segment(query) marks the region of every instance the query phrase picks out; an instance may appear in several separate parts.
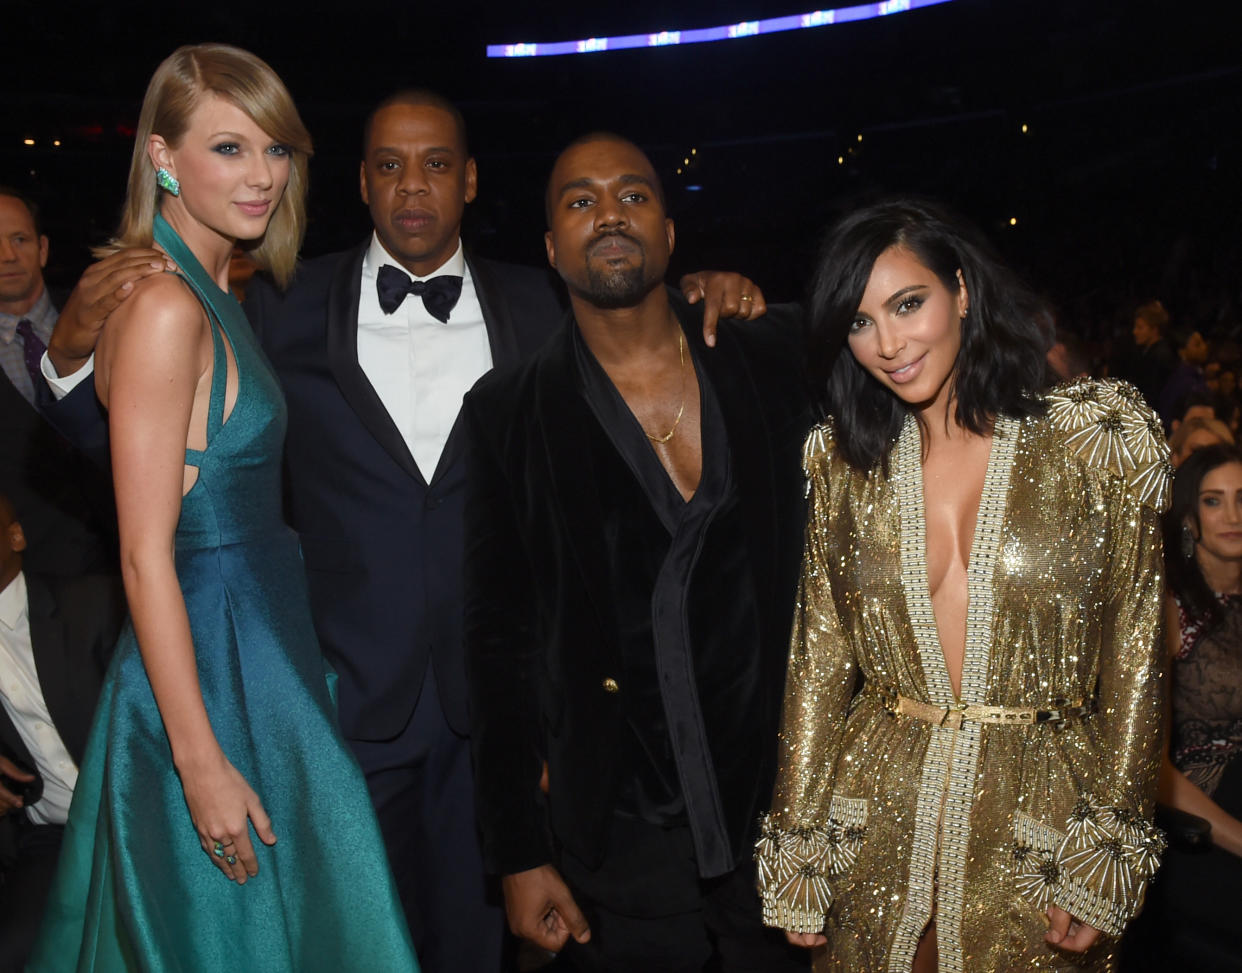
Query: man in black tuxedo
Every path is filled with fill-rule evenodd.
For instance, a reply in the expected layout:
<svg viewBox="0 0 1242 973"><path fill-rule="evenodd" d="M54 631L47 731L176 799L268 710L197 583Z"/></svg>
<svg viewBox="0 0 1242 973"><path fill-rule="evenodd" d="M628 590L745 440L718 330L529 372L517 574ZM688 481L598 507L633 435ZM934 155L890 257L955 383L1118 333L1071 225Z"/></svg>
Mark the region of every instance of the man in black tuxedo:
<svg viewBox="0 0 1242 973"><path fill-rule="evenodd" d="M489 904L475 821L462 641L462 522L465 476L463 435L456 422L462 396L489 367L522 361L543 343L561 313L561 301L548 272L478 259L461 244L463 208L476 196L477 171L457 107L432 92L407 89L377 105L366 123L359 184L374 225L373 235L351 250L306 261L284 294L257 277L248 287L246 311L282 383L288 406L286 450L286 515L301 537L315 625L324 653L338 674L341 726L365 773L422 968L427 973L484 973L499 968L503 925L498 905ZM738 296L750 282L731 276L704 282L709 311L750 313ZM72 368L94 341L87 328L57 330L50 349ZM688 292L700 287L698 278L682 282Z"/></svg>
<svg viewBox="0 0 1242 973"><path fill-rule="evenodd" d="M463 412L471 438L466 510L466 649L480 820L487 866L501 876L510 927L517 933L587 970L698 971L715 955L725 971L771 972L801 966L782 940L763 930L750 855L757 819L770 796L803 516L800 449L810 418L798 375L797 320L722 327L715 350L703 347L697 314L661 285L675 238L658 179L646 155L624 138L599 133L577 141L561 154L549 179L547 253L569 290L572 309L558 332L531 361L487 375L467 396Z"/></svg>
<svg viewBox="0 0 1242 973"><path fill-rule="evenodd" d="M87 571L99 571L114 559L110 484L104 475L82 456L39 411L50 395L39 371L40 359L57 319L57 311L45 285L42 272L48 257L48 239L41 231L35 204L15 190L0 185L0 489L21 507L31 545L28 567L36 572L72 576Z"/></svg>
<svg viewBox="0 0 1242 973"><path fill-rule="evenodd" d="M88 574L70 580L21 570L26 539L8 498L0 494L0 973L20 972L37 933L59 853L63 828L103 677L125 613L125 602L118 577Z"/></svg>

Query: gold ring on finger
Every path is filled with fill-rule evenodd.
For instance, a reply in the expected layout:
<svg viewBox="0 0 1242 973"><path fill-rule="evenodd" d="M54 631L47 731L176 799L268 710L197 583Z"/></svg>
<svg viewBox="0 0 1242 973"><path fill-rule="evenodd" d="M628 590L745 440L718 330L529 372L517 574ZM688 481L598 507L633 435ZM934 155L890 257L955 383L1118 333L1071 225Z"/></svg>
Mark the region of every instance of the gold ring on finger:
<svg viewBox="0 0 1242 973"><path fill-rule="evenodd" d="M744 302L749 302L754 299L749 295L745 294L740 296L740 300Z"/></svg>

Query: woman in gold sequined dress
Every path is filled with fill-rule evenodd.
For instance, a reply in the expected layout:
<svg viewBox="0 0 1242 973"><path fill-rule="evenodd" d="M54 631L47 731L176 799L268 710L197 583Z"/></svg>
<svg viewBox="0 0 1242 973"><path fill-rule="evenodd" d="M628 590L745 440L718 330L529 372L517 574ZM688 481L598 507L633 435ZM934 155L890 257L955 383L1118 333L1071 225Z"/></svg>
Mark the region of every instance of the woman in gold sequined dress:
<svg viewBox="0 0 1242 973"><path fill-rule="evenodd" d="M756 849L766 921L817 952L816 969L848 971L911 970L1110 969L1115 938L1139 906L1164 844L1150 822L1161 750L1160 511L1166 503L1170 468L1158 421L1130 385L1085 380L1040 395L1045 340L1039 305L992 255L974 230L932 205L904 200L874 206L847 217L828 238L812 300L812 333L823 357L818 376L829 421L813 430L804 451L811 510L792 642L776 795Z"/></svg>

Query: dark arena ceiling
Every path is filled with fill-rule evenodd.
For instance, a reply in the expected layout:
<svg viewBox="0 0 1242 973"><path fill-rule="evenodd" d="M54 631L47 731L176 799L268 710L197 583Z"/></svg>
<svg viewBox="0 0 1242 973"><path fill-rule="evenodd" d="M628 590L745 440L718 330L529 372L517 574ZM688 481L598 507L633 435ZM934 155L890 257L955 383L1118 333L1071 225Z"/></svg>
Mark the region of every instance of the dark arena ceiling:
<svg viewBox="0 0 1242 973"><path fill-rule="evenodd" d="M1158 3L1145 0L960 0L871 20L728 41L545 58L487 59L486 44L564 40L714 26L813 11L811 1L723 0L713 3L429 3L331 4L339 13L313 13L297 4L62 5L9 0L2 15L7 81L0 93L0 180L32 190L45 206L56 274L70 282L116 219L141 95L156 64L178 44L215 39L247 47L268 60L287 82L315 139L308 255L354 243L369 226L356 189L360 125L370 103L394 87L433 86L463 106L480 170L480 195L468 214L467 233L479 251L532 263L542 262L542 183L558 147L582 131L604 128L627 134L647 149L664 179L678 228L678 267L733 267L752 275L775 297L798 298L822 226L850 202L882 192L914 192L946 199L983 224L1003 252L1087 331L1109 326L1126 302L1156 292L1221 329L1238 326L1238 216L1242 193L1242 60L1227 3Z"/></svg>

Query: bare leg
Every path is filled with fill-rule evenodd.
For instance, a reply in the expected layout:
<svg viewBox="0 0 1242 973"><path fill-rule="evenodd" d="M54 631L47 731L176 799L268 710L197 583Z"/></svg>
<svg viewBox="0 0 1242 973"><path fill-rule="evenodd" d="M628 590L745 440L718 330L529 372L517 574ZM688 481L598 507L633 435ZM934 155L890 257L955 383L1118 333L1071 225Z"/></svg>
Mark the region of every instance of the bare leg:
<svg viewBox="0 0 1242 973"><path fill-rule="evenodd" d="M912 973L938 973L938 949L935 922L929 923L920 939L912 967Z"/></svg>

